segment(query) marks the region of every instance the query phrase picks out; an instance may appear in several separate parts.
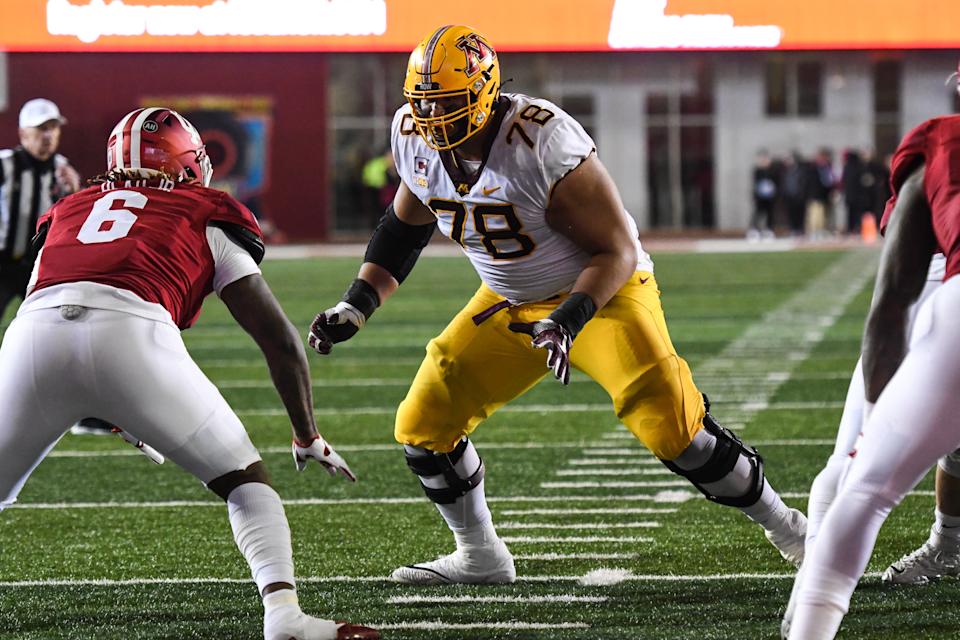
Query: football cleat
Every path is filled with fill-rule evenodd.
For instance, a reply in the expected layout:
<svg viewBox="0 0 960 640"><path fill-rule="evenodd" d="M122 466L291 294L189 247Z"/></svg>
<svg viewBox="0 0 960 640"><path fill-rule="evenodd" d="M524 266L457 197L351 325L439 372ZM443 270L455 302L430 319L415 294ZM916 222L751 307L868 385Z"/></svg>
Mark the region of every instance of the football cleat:
<svg viewBox="0 0 960 640"><path fill-rule="evenodd" d="M889 566L882 575L882 582L894 584L910 584L914 585L925 584L942 577L954 576L960 578L960 547L952 549L936 546L928 539L920 548L906 555Z"/></svg>
<svg viewBox="0 0 960 640"><path fill-rule="evenodd" d="M790 509L789 514L785 521L785 527L775 531L765 530L765 535L769 542L777 548L783 558L799 569L804 557L807 520L804 514L796 509Z"/></svg>
<svg viewBox="0 0 960 640"><path fill-rule="evenodd" d="M409 585L480 584L506 584L513 583L517 577L512 555L504 543L499 540L489 547L472 547L468 549L459 549L453 553L432 561L398 568L391 574L391 579L396 582Z"/></svg>

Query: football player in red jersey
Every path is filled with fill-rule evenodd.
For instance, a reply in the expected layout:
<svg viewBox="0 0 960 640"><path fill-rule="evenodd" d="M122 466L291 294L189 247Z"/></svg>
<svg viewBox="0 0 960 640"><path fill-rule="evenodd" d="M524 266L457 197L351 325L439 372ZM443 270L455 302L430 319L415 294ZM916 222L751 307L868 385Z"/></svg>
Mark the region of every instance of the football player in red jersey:
<svg viewBox="0 0 960 640"><path fill-rule="evenodd" d="M808 549L789 639L815 640L835 638L853 591L866 566L880 528L889 513L941 457L953 451L960 442L960 396L955 392L960 380L960 364L955 357L960 347L960 326L956 321L960 300L960 228L960 115L929 119L906 136L894 156L891 177L894 193L883 219L886 240L863 341L863 369L868 416L862 441L844 483L823 521L815 544ZM924 303L917 316L930 315L923 323L918 320L912 336L907 335L910 307L922 292L932 256L939 251L947 257L943 285Z"/></svg>
<svg viewBox="0 0 960 640"><path fill-rule="evenodd" d="M250 567L264 603L265 640L339 640L380 638L374 629L310 617L301 611L296 594L289 528L279 496L270 485L264 465L237 416L187 353L179 332L195 323L204 298L215 290L240 325L254 338L264 355L292 424L294 461L301 471L312 458L333 474L356 480L346 463L318 433L314 418L309 370L301 340L261 276L258 264L264 253L259 227L251 212L227 194L208 188L212 170L197 130L177 112L164 108L141 108L126 115L113 130L108 141L108 171L92 186L59 202L40 219L35 243L41 247L26 298L0 347L0 403L7 415L0 429L0 510L14 502L27 477L69 426L82 417L95 415L124 428L200 479L226 502L235 539ZM47 401L50 388L56 390L57 403Z"/></svg>

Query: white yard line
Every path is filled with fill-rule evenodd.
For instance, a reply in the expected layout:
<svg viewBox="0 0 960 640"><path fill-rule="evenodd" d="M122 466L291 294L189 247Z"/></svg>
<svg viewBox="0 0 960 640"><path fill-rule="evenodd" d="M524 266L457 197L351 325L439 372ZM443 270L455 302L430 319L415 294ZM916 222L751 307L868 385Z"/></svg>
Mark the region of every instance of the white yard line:
<svg viewBox="0 0 960 640"><path fill-rule="evenodd" d="M586 515L634 515L667 514L676 513L678 509L670 508L636 508L624 507L622 508L589 508L579 509L575 508L559 509L540 508L526 509L506 509L498 512L502 515L506 516L547 515L571 515L575 516Z"/></svg>
<svg viewBox="0 0 960 640"><path fill-rule="evenodd" d="M676 487L689 487L690 483L685 480L671 480L667 481L570 481L544 482L539 485L544 489L572 489L595 488L653 488Z"/></svg>
<svg viewBox="0 0 960 640"><path fill-rule="evenodd" d="M698 497L698 493L688 492L666 491L651 495L568 495L546 496L488 496L487 501L493 503L516 503L585 502L589 503L606 502L681 502ZM123 508L130 509L182 508L196 508L223 507L225 503L218 501L176 501L126 502L109 501L103 502L15 503L6 508L25 510L107 509ZM425 498L381 498L315 499L296 499L283 501L284 506L371 505L420 504L428 504ZM805 499L809 497L809 492L782 492L781 497L796 499ZM933 497L934 491L925 491L912 491L906 495L914 497ZM644 511L636 511L615 509L611 513L640 513ZM578 513L606 513L607 511L588 509ZM518 512L502 512L506 515L523 515ZM561 510L565 513L573 510Z"/></svg>
<svg viewBox="0 0 960 640"><path fill-rule="evenodd" d="M582 468L558 470L555 475L560 476L663 476L674 476L673 472L669 471L666 467L657 468L639 469L626 467L610 467L599 469L586 469Z"/></svg>
<svg viewBox="0 0 960 640"><path fill-rule="evenodd" d="M0 581L0 588L51 587L67 586L114 587L153 585L210 584L249 584L253 581L248 577L194 577L172 578L84 579L57 579ZM635 582L712 582L734 580L794 580L795 572L789 573L739 573L695 575L647 574L632 574L626 577L624 581ZM303 583L363 583L392 582L388 576L298 576L297 581ZM583 576L579 575L529 575L516 577L518 583L579 582ZM874 579L879 577L880 573L867 573L864 577Z"/></svg>
<svg viewBox="0 0 960 640"><path fill-rule="evenodd" d="M629 553L578 553L564 554L556 553L534 554L522 554L513 556L515 561L556 561L579 560L625 560L634 559L640 556L640 554L627 552Z"/></svg>
<svg viewBox="0 0 960 640"><path fill-rule="evenodd" d="M620 537L594 536L557 537L549 536L502 536L501 538L505 543L516 544L577 543L650 543L655 542L653 538L638 536L624 536Z"/></svg>
<svg viewBox="0 0 960 640"><path fill-rule="evenodd" d="M511 596L432 595L411 595L407 596L393 596L384 601L388 604L417 604L430 603L445 604L462 603L477 604L500 603L543 604L552 603L568 604L575 603L603 603L609 599L605 596L550 595Z"/></svg>
<svg viewBox="0 0 960 640"><path fill-rule="evenodd" d="M660 522L652 521L633 521L635 522L617 523L608 523L604 522L590 523L546 523L502 522L497 524L497 530L526 530L530 529L539 530L583 530L606 529L626 529L649 528L657 528L661 526Z"/></svg>
<svg viewBox="0 0 960 640"><path fill-rule="evenodd" d="M613 457L609 458L592 458L588 459L578 458L568 460L567 464L573 466L600 466L617 465L648 466L661 465L661 462L650 454L647 458L633 459L624 457L618 458Z"/></svg>
<svg viewBox="0 0 960 640"><path fill-rule="evenodd" d="M42 509L98 509L129 508L133 509L219 507L224 507L223 501L160 501L126 502L110 501L100 502L16 503L6 508L31 510ZM667 495L627 495L619 496L563 495L541 496L486 496L489 503L558 503L581 502L593 503L604 502L678 502L670 497L677 492L660 492ZM352 498L330 499L316 498L283 500L285 506L367 505L430 504L426 497L373 498ZM696 494L690 493L691 498Z"/></svg>
<svg viewBox="0 0 960 640"><path fill-rule="evenodd" d="M589 625L585 623L574 623L566 622L558 623L508 622L454 623L437 620L433 621L390 623L369 623L379 630L422 630L437 631L460 630L503 630L507 631L522 630L584 629L590 629Z"/></svg>
<svg viewBox="0 0 960 640"><path fill-rule="evenodd" d="M741 335L729 343L719 354L697 365L694 374L711 378L712 384L701 389L718 403L713 410L721 424L748 424L756 413L768 409L808 410L815 408L840 408L843 403L770 403L779 388L788 381L797 365L806 359L851 302L860 292L875 272L878 256L877 251L853 250L844 254L787 300L747 327ZM740 404L735 407L719 403L726 398L735 398ZM757 348L763 346L763 355L757 358ZM740 377L760 376L761 380Z"/></svg>

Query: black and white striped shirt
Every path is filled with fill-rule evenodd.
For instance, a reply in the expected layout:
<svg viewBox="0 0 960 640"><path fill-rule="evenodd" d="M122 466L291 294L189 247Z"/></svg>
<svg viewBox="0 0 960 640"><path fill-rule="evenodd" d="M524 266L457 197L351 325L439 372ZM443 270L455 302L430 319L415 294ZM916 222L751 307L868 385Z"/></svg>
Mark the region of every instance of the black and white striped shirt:
<svg viewBox="0 0 960 640"><path fill-rule="evenodd" d="M30 255L30 242L35 232L37 220L58 198L55 169L68 161L64 156L57 154L45 161L37 160L19 146L13 149L0 149L0 262L17 262Z"/></svg>

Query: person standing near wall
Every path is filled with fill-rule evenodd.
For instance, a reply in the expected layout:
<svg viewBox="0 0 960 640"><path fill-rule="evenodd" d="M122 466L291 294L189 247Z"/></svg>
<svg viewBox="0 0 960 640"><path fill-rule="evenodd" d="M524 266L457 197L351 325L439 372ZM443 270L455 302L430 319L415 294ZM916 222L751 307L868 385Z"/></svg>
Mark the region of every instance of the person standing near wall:
<svg viewBox="0 0 960 640"><path fill-rule="evenodd" d="M766 149L760 149L757 154L753 172L752 187L754 208L751 226L747 233L747 240L757 240L761 238L773 238L774 216L774 209L779 193L779 176L771 158Z"/></svg>
<svg viewBox="0 0 960 640"><path fill-rule="evenodd" d="M0 150L0 318L14 297L23 298L33 268L35 257L30 244L39 217L59 199L78 191L81 186L80 176L64 156L57 153L62 126L67 122L54 102L43 98L36 98L25 103L19 113L19 144L16 148Z"/></svg>

